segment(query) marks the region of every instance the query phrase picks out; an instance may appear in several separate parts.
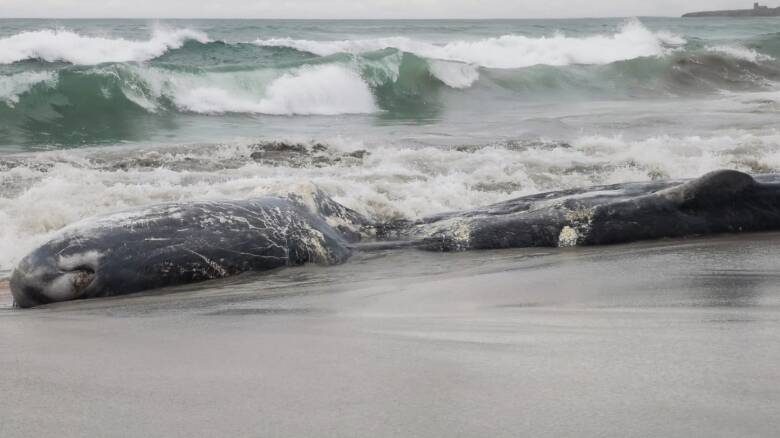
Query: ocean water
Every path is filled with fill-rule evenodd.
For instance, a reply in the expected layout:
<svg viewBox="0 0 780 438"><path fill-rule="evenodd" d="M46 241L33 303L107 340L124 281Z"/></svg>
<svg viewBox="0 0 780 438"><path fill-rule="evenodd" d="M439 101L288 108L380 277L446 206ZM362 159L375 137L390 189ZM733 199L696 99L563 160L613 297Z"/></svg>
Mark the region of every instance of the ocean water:
<svg viewBox="0 0 780 438"><path fill-rule="evenodd" d="M754 173L780 172L780 19L698 19L625 18L621 19L452 21L86 20L0 20L0 281L22 256L63 226L86 217L160 202L202 199L237 199L320 187L344 204L376 220L406 218L481 205L536 192L605 183L691 177L726 166Z"/></svg>

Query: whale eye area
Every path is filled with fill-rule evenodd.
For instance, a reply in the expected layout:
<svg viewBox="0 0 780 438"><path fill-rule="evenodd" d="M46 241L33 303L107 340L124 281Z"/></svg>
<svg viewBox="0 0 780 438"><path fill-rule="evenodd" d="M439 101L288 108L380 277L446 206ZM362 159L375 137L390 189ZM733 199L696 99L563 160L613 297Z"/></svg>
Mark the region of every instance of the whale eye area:
<svg viewBox="0 0 780 438"><path fill-rule="evenodd" d="M94 279L96 274L96 269L99 263L100 254L96 251L90 251L60 256L57 262L58 270L68 278L75 289L80 291L90 285Z"/></svg>
<svg viewBox="0 0 780 438"><path fill-rule="evenodd" d="M95 274L95 269L91 266L85 265L81 265L69 269L65 272L81 272L93 275Z"/></svg>

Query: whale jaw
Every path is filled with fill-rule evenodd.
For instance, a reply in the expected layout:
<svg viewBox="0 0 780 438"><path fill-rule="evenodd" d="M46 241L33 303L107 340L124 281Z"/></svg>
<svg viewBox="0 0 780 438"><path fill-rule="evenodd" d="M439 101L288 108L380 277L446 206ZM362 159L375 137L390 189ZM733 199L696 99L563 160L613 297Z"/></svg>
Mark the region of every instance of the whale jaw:
<svg viewBox="0 0 780 438"><path fill-rule="evenodd" d="M22 308L28 308L50 303L73 300L83 297L88 289L94 284L97 276L95 263L85 263L74 265L61 257L56 260L50 257L42 257L36 252L25 258L14 271L11 277L10 286L15 306Z"/></svg>

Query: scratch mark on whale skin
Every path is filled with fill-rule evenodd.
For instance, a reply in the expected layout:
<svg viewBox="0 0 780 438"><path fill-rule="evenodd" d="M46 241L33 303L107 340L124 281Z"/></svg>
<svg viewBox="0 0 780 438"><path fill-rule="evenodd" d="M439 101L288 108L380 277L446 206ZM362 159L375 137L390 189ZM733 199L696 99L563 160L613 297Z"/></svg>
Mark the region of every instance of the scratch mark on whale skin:
<svg viewBox="0 0 780 438"><path fill-rule="evenodd" d="M228 273L221 265L217 263L205 256L193 250L186 250L189 252L199 257L210 267L219 274L220 277L224 277L228 275Z"/></svg>

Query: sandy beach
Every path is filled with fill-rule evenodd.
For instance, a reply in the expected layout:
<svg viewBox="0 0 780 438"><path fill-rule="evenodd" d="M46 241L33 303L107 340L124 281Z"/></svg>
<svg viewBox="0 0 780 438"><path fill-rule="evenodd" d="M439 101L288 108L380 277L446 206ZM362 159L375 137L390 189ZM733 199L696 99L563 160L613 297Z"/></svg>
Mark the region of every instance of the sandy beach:
<svg viewBox="0 0 780 438"><path fill-rule="evenodd" d="M59 304L33 310L0 309L0 368L0 437L65 437L130 435L152 437L263 436L642 436L693 437L773 436L780 425L780 367L780 293L776 252L780 234L771 233L564 250L523 250L441 254L407 251L365 254L344 265L330 268L308 267L136 296Z"/></svg>

